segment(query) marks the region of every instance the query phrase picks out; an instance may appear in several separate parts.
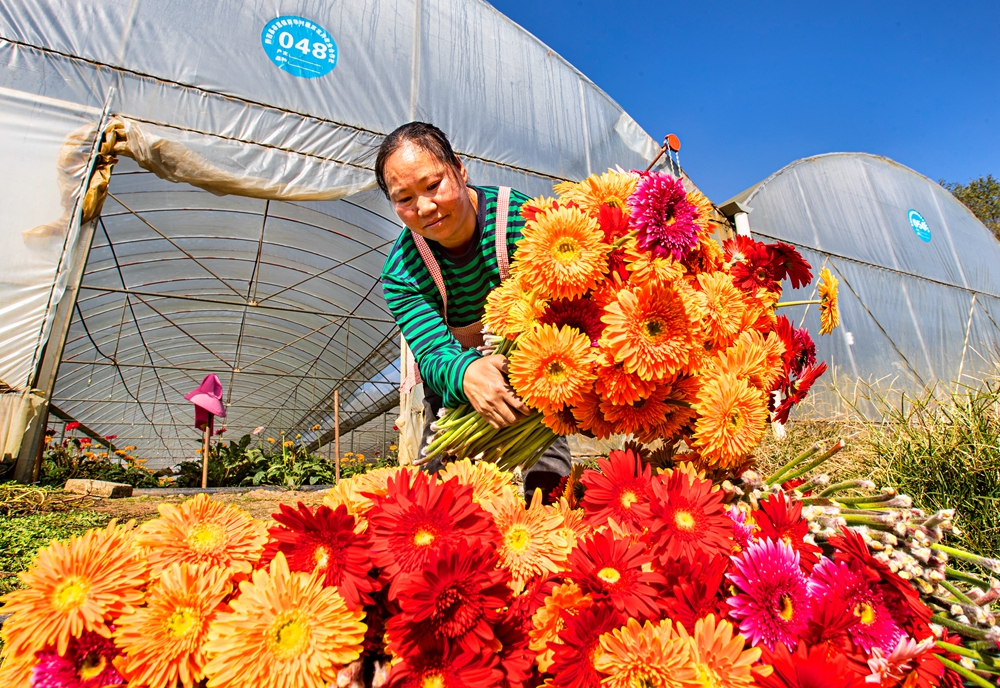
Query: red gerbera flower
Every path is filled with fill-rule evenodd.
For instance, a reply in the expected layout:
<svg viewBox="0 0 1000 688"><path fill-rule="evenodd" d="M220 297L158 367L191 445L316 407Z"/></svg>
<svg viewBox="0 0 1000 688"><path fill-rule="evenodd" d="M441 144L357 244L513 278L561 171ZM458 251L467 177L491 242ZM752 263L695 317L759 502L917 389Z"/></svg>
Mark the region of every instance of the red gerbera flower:
<svg viewBox="0 0 1000 688"><path fill-rule="evenodd" d="M498 654L501 667L504 673L502 688L522 688L532 675L532 667L534 663L535 653L530 651L528 646L530 641L528 631L532 627L530 612L526 618L516 612L511 608L502 618L494 629L495 635L500 647Z"/></svg>
<svg viewBox="0 0 1000 688"><path fill-rule="evenodd" d="M598 213L598 223L603 233L607 243L613 243L615 240L624 236L629 232L628 216L619 207L606 204L602 204Z"/></svg>
<svg viewBox="0 0 1000 688"><path fill-rule="evenodd" d="M473 653L478 653L495 641L493 627L500 619L500 609L506 606L509 592L507 585L508 573L499 568L495 551L484 544L471 550L467 543L457 547L444 546L419 571L406 576L398 592L399 614L387 623L391 647L396 654L405 655L420 651L421 644L431 643L449 649L454 645Z"/></svg>
<svg viewBox="0 0 1000 688"><path fill-rule="evenodd" d="M299 501L298 509L282 504L279 512L272 515L277 524L269 530L271 539L262 555L261 566L266 566L279 551L284 553L291 571L311 572L316 571L323 575L325 586L337 586L338 591L352 611L359 611L363 605L374 603L370 594L378 589L377 581L368 575L372 567L369 551L370 543L366 533L355 533L356 521L342 504L334 510L323 504L314 511Z"/></svg>
<svg viewBox="0 0 1000 688"><path fill-rule="evenodd" d="M778 281L787 278L795 289L805 286L811 282L813 277L810 264L805 260L795 247L783 242L777 242L767 246L773 257L773 262L780 267Z"/></svg>
<svg viewBox="0 0 1000 688"><path fill-rule="evenodd" d="M590 339L592 346L597 346L605 325L601 319L602 312L598 305L589 298L578 297L573 299L563 298L549 302L544 313L539 319L539 324L549 324L554 325L558 328L566 325L576 328Z"/></svg>
<svg viewBox="0 0 1000 688"><path fill-rule="evenodd" d="M632 544L626 539L620 539L609 529L582 540L570 555L568 577L580 586L584 593L590 593L598 604L603 600L610 601L617 610L624 612L631 618L646 619L657 618L657 590L652 586L665 584L665 578L659 573L643 571L643 566L651 561L652 557L643 543Z"/></svg>
<svg viewBox="0 0 1000 688"><path fill-rule="evenodd" d="M809 573L818 562L822 549L804 539L809 530L808 523L801 517L802 505L800 501L787 499L782 491L759 502L759 510L754 511L753 517L759 529L757 537L783 541L788 544L800 554L800 564Z"/></svg>
<svg viewBox="0 0 1000 688"><path fill-rule="evenodd" d="M643 467L639 455L628 449L624 451L613 450L607 459L598 459L599 471L587 469L579 480L586 489L582 503L585 513L585 522L596 526L606 524L609 517L620 523L637 523L641 519L649 517L649 489L652 479L650 466Z"/></svg>
<svg viewBox="0 0 1000 688"><path fill-rule="evenodd" d="M881 589L884 603L895 620L901 625L908 635L919 640L927 637L930 633L927 625L933 613L920 598L918 591L908 582L891 571L887 565L872 556L865 541L860 534L845 528L840 536L833 536L828 539L828 544L837 550L834 560L846 562L853 568L859 567L865 576Z"/></svg>
<svg viewBox="0 0 1000 688"><path fill-rule="evenodd" d="M549 671L553 675L555 684L562 688L596 688L601 684L602 675L595 669L593 661L595 652L599 647L599 639L601 635L620 627L625 623L625 617L611 605L603 604L596 604L588 608L581 610L579 614L568 618L565 627L559 634L560 643L550 642L549 647L554 653L554 659Z"/></svg>
<svg viewBox="0 0 1000 688"><path fill-rule="evenodd" d="M730 239L726 240L723 244L723 251L725 259L727 263L734 263L746 261L748 255L757 249L758 243L750 237L742 235L738 235Z"/></svg>
<svg viewBox="0 0 1000 688"><path fill-rule="evenodd" d="M626 248L613 249L607 256L608 268L607 274L610 276L617 276L620 280L624 281L628 280L629 274L626 261Z"/></svg>
<svg viewBox="0 0 1000 688"><path fill-rule="evenodd" d="M427 648L423 651L413 655L403 656L398 664L393 665L389 680L389 688L425 688L432 686L443 688L470 688L474 686L490 687L499 685L503 679L503 673L499 667L497 655L490 650L478 654L465 651L454 651L447 653L440 648Z"/></svg>
<svg viewBox="0 0 1000 688"><path fill-rule="evenodd" d="M825 644L818 645L811 648L800 642L794 656L783 644L779 644L774 652L764 649L761 659L762 663L773 666L773 673L765 677L757 674L757 685L761 688L864 688L866 684L863 679L851 670L845 657L833 651Z"/></svg>
<svg viewBox="0 0 1000 688"><path fill-rule="evenodd" d="M668 582L667 587L673 593L662 600L661 605L666 617L671 619L687 628L694 629L696 621L713 613L723 619L729 611L722 594L725 575L730 560L724 556L707 557L700 552L694 561L678 560L665 571Z"/></svg>
<svg viewBox="0 0 1000 688"><path fill-rule="evenodd" d="M730 270L735 286L744 291L753 294L759 289L765 289L769 291L778 291L780 287L779 282L780 266L776 263L773 255L764 244L755 242L743 245L743 260L735 263L731 266Z"/></svg>
<svg viewBox="0 0 1000 688"><path fill-rule="evenodd" d="M806 396L813 383L827 370L827 363L822 361L819 365L806 367L798 378L790 383L787 397L782 402L775 411L774 420L779 423L786 423L791 409L795 405L801 402Z"/></svg>
<svg viewBox="0 0 1000 688"><path fill-rule="evenodd" d="M793 366L793 370L798 376L806 366L813 366L816 362L816 348L808 329L804 328L798 328L794 330L795 349L795 360Z"/></svg>
<svg viewBox="0 0 1000 688"><path fill-rule="evenodd" d="M460 484L456 477L439 484L434 476L421 472L413 474L402 473L388 479L386 495L364 494L375 503L368 516L372 544L371 555L374 564L382 569L383 576L390 579L389 598L394 599L400 586L404 584L407 575L419 570L443 546L459 547L482 540L491 541L497 537L492 518L472 500L473 486Z"/></svg>
<svg viewBox="0 0 1000 688"><path fill-rule="evenodd" d="M688 474L680 470L675 470L669 474L661 474L652 480L650 509L652 516L644 525L649 529L651 538L661 562L682 558L693 560L700 551L709 556L722 555L728 556L731 552L733 543L732 524L725 511L724 494L721 490L712 492L713 483Z"/></svg>

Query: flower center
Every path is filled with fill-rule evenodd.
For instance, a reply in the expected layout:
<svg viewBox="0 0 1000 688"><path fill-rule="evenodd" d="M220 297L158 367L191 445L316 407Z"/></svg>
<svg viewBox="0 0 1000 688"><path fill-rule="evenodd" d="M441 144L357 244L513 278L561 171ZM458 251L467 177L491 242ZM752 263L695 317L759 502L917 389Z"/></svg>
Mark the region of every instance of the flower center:
<svg viewBox="0 0 1000 688"><path fill-rule="evenodd" d="M742 414L737 411L732 411L729 415L728 419L734 433L739 431L743 424L743 419Z"/></svg>
<svg viewBox="0 0 1000 688"><path fill-rule="evenodd" d="M606 583L611 584L615 584L620 580L621 576L620 572L616 569L612 567L604 567L597 574L598 578L599 578Z"/></svg>
<svg viewBox="0 0 1000 688"><path fill-rule="evenodd" d="M794 610L791 595L785 594L781 596L779 601L780 607L779 616L785 621L791 621L794 615Z"/></svg>
<svg viewBox="0 0 1000 688"><path fill-rule="evenodd" d="M690 531L694 529L697 522L690 512L681 510L675 512L674 518L675 524L678 528L686 531Z"/></svg>
<svg viewBox="0 0 1000 688"><path fill-rule="evenodd" d="M557 383L563 381L566 377L566 370L562 363L558 361L553 361L547 366L546 373L547 377L552 381Z"/></svg>
<svg viewBox="0 0 1000 688"><path fill-rule="evenodd" d="M224 544L224 531L222 527L213 523L204 523L196 526L192 529L188 537L188 542L192 549L201 554L212 552L219 549Z"/></svg>
<svg viewBox="0 0 1000 688"><path fill-rule="evenodd" d="M90 586L87 581L78 576L71 576L60 584L55 590L53 594L53 602L57 609L61 611L67 611L79 607L86 601Z"/></svg>
<svg viewBox="0 0 1000 688"><path fill-rule="evenodd" d="M556 259L563 263L569 263L577 261L580 255L579 246L575 241L569 238L563 238L555 245L555 255Z"/></svg>
<svg viewBox="0 0 1000 688"><path fill-rule="evenodd" d="M446 688L445 680L442 674L436 671L435 673L424 676L420 685L420 688Z"/></svg>
<svg viewBox="0 0 1000 688"><path fill-rule="evenodd" d="M650 320L645 322L644 326L647 334L650 338L655 338L660 336L664 330L663 323L658 320Z"/></svg>
<svg viewBox="0 0 1000 688"><path fill-rule="evenodd" d="M314 551L313 556L316 563L316 568L322 571L328 567L330 559L330 548L324 545L318 545Z"/></svg>
<svg viewBox="0 0 1000 688"><path fill-rule="evenodd" d="M433 543L435 539L435 533L427 528L420 528L414 533L412 541L415 546L420 547L427 547Z"/></svg>
<svg viewBox="0 0 1000 688"><path fill-rule="evenodd" d="M620 503L623 509L630 509L631 505L635 503L639 500L638 496L632 491L626 491L621 494L620 499Z"/></svg>
<svg viewBox="0 0 1000 688"><path fill-rule="evenodd" d="M514 526L508 532L505 538L505 543L509 551L518 552L522 552L527 548L531 541L530 534L527 528L523 526Z"/></svg>
<svg viewBox="0 0 1000 688"><path fill-rule="evenodd" d="M91 651L84 656L79 666L78 675L82 681L88 681L100 675L105 669L107 665L107 659L97 651Z"/></svg>
<svg viewBox="0 0 1000 688"><path fill-rule="evenodd" d="M854 615L858 617L861 623L865 625L871 625L875 620L875 611L869 602L862 602L855 606L853 611Z"/></svg>
<svg viewBox="0 0 1000 688"><path fill-rule="evenodd" d="M274 652L280 659L288 659L298 656L304 650L310 639L310 629L308 624L298 611L291 611L281 615L272 623L271 632L271 645Z"/></svg>
<svg viewBox="0 0 1000 688"><path fill-rule="evenodd" d="M189 609L177 609L169 618L166 623L167 628L170 634L177 638L187 635L195 626L198 619L196 615Z"/></svg>

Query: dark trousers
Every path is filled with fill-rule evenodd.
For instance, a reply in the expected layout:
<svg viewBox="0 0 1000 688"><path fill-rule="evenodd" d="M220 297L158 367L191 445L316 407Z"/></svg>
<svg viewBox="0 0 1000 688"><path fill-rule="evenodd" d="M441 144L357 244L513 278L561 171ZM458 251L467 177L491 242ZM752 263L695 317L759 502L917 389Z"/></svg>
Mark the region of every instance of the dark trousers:
<svg viewBox="0 0 1000 688"><path fill-rule="evenodd" d="M534 465L523 474L526 500L530 500L536 488L541 488L544 497L548 497L549 492L557 486L561 478L569 474L572 464L570 448L565 437L559 437L542 455ZM430 430L431 423L437 419L437 415L442 405L441 397L429 391L425 385L424 410L424 425L420 445L421 450L429 443L434 433ZM420 468L435 475L445 464L439 455Z"/></svg>

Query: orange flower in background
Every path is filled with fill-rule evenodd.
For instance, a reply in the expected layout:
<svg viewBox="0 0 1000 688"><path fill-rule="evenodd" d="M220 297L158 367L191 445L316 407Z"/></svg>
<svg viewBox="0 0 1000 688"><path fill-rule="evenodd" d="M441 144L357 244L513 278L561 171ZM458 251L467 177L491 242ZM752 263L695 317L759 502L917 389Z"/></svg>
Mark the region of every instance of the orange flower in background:
<svg viewBox="0 0 1000 688"><path fill-rule="evenodd" d="M673 259L670 255L658 256L646 251L638 250L633 239L628 245L625 255L626 264L630 273L629 283L634 286L646 286L657 289L671 286L673 282L685 274L685 269L683 265Z"/></svg>
<svg viewBox="0 0 1000 688"><path fill-rule="evenodd" d="M600 646L603 651L595 654L594 665L599 672L607 675L600 685L615 688L632 688L636 686L655 686L659 688L700 688L697 671L692 661L690 644L674 630L671 620L666 619L655 624L648 620L642 626L633 618L629 618L625 626L600 636Z"/></svg>
<svg viewBox="0 0 1000 688"><path fill-rule="evenodd" d="M676 289L653 290L645 288L619 291L616 301L608 305L602 318L607 325L602 337L602 344L612 355L615 361L623 363L625 371L637 373L644 380L661 379L673 375L687 366L695 343L693 335L700 327L701 311L694 302L693 291L679 282Z"/></svg>
<svg viewBox="0 0 1000 688"><path fill-rule="evenodd" d="M592 389L582 394L571 410L578 423L579 427L584 433L599 439L605 439L620 432L615 425L606 419L601 410L602 398Z"/></svg>
<svg viewBox="0 0 1000 688"><path fill-rule="evenodd" d="M606 205L620 209L627 215L629 211L628 198L634 191L638 182L638 175L626 172L608 171L600 175L593 174L578 183L570 182L562 182L555 185L554 190L565 201L573 202L590 215L596 217L602 206Z"/></svg>
<svg viewBox="0 0 1000 688"><path fill-rule="evenodd" d="M110 639L111 633L106 622L132 610L142 602L147 570L143 559L133 546L133 521L120 526L113 519L106 528L90 530L81 536L74 536L67 541L54 540L48 547L39 550L30 568L18 576L25 587L3 596L3 613L12 615L2 626L5 662L19 662L39 651L52 646L59 655L65 655L71 637L79 637L89 631Z"/></svg>
<svg viewBox="0 0 1000 688"><path fill-rule="evenodd" d="M240 583L240 595L231 602L232 612L219 614L210 626L205 650L210 658L204 669L210 688L242 688L249 685L258 688L322 688L335 681L338 669L360 657L366 628L363 611L351 612L334 587L325 587L317 576L301 572L290 572L283 553L279 552L267 570L253 571L252 580Z"/></svg>
<svg viewBox="0 0 1000 688"><path fill-rule="evenodd" d="M519 242L516 257L526 286L555 299L581 296L602 281L607 264L606 258L612 247L603 241L603 235L596 221L579 208L564 207L537 214L534 220L526 223Z"/></svg>
<svg viewBox="0 0 1000 688"><path fill-rule="evenodd" d="M523 334L519 340L519 348L509 357L508 370L511 384L525 403L535 408L558 407L567 404L575 404L584 392L591 387L594 377L589 338L574 328L567 326L557 328L551 325L541 325L536 330Z"/></svg>
<svg viewBox="0 0 1000 688"><path fill-rule="evenodd" d="M701 688L749 688L754 685L754 678L751 672L752 665L761 657L761 648L753 647L744 650L745 640L741 634L733 635L733 626L728 620L722 619L716 620L714 614L710 614L696 621L694 632L690 637L683 625L676 626L680 636L688 641L691 651L693 664L697 670Z"/></svg>
<svg viewBox="0 0 1000 688"><path fill-rule="evenodd" d="M839 281L826 267L821 270L818 289L820 297L820 334L829 335L840 323L838 299Z"/></svg>
<svg viewBox="0 0 1000 688"><path fill-rule="evenodd" d="M570 580L563 584L555 586L532 617L532 627L529 631L529 649L538 653L537 662L541 673L547 673L552 665L554 651L549 647L549 643L561 644L558 635L563 629L567 618L578 615L581 610L591 606L592 598L588 595L584 595L580 587Z"/></svg>
<svg viewBox="0 0 1000 688"><path fill-rule="evenodd" d="M558 410L554 410L550 408L543 409L542 423L557 435L564 436L572 435L578 433L580 429L578 422L573 414L571 407L564 407Z"/></svg>
<svg viewBox="0 0 1000 688"><path fill-rule="evenodd" d="M638 374L626 372L622 363L616 363L609 352L601 352L597 359L595 390L601 397L613 404L617 405L634 403L641 399L649 396L657 387L656 382L642 379Z"/></svg>
<svg viewBox="0 0 1000 688"><path fill-rule="evenodd" d="M527 220L534 220L537 214L546 212L554 207L559 207L559 202L552 197L540 196L531 199L522 204L520 211L521 215Z"/></svg>
<svg viewBox="0 0 1000 688"><path fill-rule="evenodd" d="M157 574L174 562L203 563L229 569L231 574L248 573L259 558L267 541L267 525L253 518L248 512L237 507L212 500L207 494L202 493L178 505L160 503L157 508L161 516L144 524L136 532L136 544L145 549L152 576Z"/></svg>
<svg viewBox="0 0 1000 688"><path fill-rule="evenodd" d="M511 473L499 470L493 462L483 461L473 464L470 459L466 458L461 460L447 463L438 474L439 481L445 482L455 477L459 483L473 486L473 502L481 504L490 499L500 497L503 493L504 487L510 484L513 477Z"/></svg>
<svg viewBox="0 0 1000 688"><path fill-rule="evenodd" d="M527 288L519 270L514 270L511 276L488 294L483 319L483 324L489 332L512 339L522 332L531 329L546 311L546 300L538 297L531 290Z"/></svg>
<svg viewBox="0 0 1000 688"><path fill-rule="evenodd" d="M693 440L694 446L709 464L725 467L736 465L758 445L763 436L768 418L767 398L765 393L753 387L745 380L728 373L722 372L701 378L701 389L694 408L698 415L695 425Z"/></svg>
<svg viewBox="0 0 1000 688"><path fill-rule="evenodd" d="M699 289L696 293L696 299L702 312L702 325L704 333L711 339L716 346L728 346L739 333L747 307L741 291L734 286L731 276L727 273L721 272L703 273L696 274Z"/></svg>
<svg viewBox="0 0 1000 688"><path fill-rule="evenodd" d="M560 573L570 552L570 543L559 533L563 526L563 517L557 509L543 505L541 490L536 490L527 509L524 505L524 499L507 484L500 496L484 502L482 506L492 516L500 536L497 552L500 560L500 566L511 573L510 588L515 595L522 592L527 581L536 576Z"/></svg>
<svg viewBox="0 0 1000 688"><path fill-rule="evenodd" d="M115 643L127 657L122 673L135 685L172 686L179 683L184 686L194 685L201 680L206 659L203 648L209 625L232 588L228 571L203 564L174 564L164 570L151 590L146 605L131 614L121 617L116 624Z"/></svg>

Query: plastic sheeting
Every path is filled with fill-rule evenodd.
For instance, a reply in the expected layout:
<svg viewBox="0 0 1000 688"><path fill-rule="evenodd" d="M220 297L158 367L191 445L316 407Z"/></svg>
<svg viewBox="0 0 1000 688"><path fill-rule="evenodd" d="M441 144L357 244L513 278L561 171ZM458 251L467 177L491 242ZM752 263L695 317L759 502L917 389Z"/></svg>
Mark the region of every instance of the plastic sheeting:
<svg viewBox="0 0 1000 688"><path fill-rule="evenodd" d="M883 392L890 390L918 393L934 385L977 385L1000 372L1000 244L972 213L940 185L889 159L873 155L837 153L798 160L733 199L751 207L750 224L754 237L768 241L779 240L798 246L817 274L825 266L840 280L841 327L827 337L816 336L818 358L827 360L832 369L830 376L853 402L858 380ZM820 329L816 306L790 308L786 313L796 324L803 323L815 334ZM836 396L827 392L812 408L814 413L828 414L838 407ZM793 301L817 298L813 286L794 291L787 285L782 300ZM862 401L861 407L866 413L874 410Z"/></svg>
<svg viewBox="0 0 1000 688"><path fill-rule="evenodd" d="M58 276L77 236L68 198L59 190L83 188L90 158L70 166L60 155L84 131L97 131L102 111L127 128L122 153L134 158L115 167L69 333L53 401L64 412L131 445L154 466L194 457L183 394L207 372L219 373L230 397L229 432L236 435L261 425L298 431L313 445L331 440L332 390L340 388L345 430L396 404L400 342L385 310L377 280L382 260L400 227L383 198L371 190L373 153L381 135L414 118L434 122L448 133L475 183L509 185L533 195L550 192L554 180L577 179L610 166L645 167L659 147L617 104L563 59L480 0L371 0L347 3L277 0L267 3L124 0L0 0L0 153L4 274L0 280L3 313L0 378L18 389L30 384L62 289ZM261 44L266 24L282 16L301 17L336 41L337 65L325 75L303 79L281 69ZM25 231L47 225L41 248L29 246Z"/></svg>

